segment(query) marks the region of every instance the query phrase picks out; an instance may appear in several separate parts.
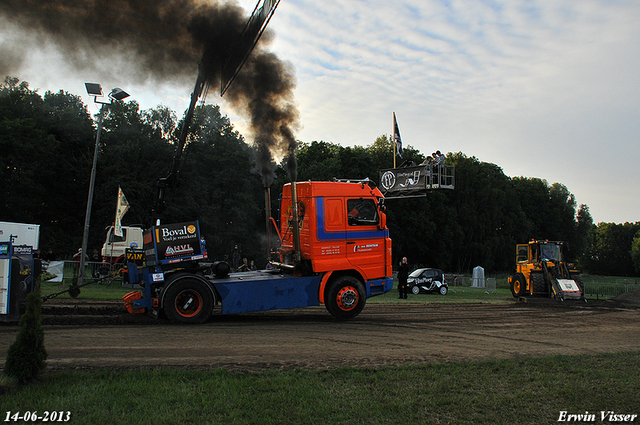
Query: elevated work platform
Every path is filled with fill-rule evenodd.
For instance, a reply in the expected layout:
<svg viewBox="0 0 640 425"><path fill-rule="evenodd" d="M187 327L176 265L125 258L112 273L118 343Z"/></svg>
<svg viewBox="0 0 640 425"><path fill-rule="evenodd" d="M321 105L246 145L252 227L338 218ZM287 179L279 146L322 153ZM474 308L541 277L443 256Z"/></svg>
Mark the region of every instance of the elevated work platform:
<svg viewBox="0 0 640 425"><path fill-rule="evenodd" d="M390 199L426 196L430 190L446 189L454 190L455 186L455 167L450 165L432 166L434 165L421 165L419 166L412 166L383 170L380 171L380 188L386 199Z"/></svg>

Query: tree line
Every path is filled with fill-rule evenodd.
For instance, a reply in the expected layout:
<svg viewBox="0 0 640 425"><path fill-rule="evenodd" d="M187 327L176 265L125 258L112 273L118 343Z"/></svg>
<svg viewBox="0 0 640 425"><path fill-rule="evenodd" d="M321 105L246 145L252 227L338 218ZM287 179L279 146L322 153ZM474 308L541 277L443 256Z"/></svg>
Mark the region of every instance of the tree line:
<svg viewBox="0 0 640 425"><path fill-rule="evenodd" d="M579 204L565 185L536 178L506 176L498 165L484 162L460 152L448 153L447 163L455 166L456 190L436 190L421 198L387 200L388 224L393 241L394 262L407 255L412 264L441 268L453 272L468 272L479 264L488 272L513 271L516 245L532 239L566 240L569 259L591 273L629 276L640 274L640 223L594 223L587 205ZM17 78L6 77L0 88L0 168L2 175L0 220L41 224L41 250L53 250L59 258L67 258L80 247L97 126L80 97L63 91L41 95ZM236 246L259 266L266 262L265 189L256 169L256 149L236 130L217 105L201 105L196 110L181 163L178 184L167 191L164 223L199 220L211 258L222 259L230 256ZM114 102L103 122L88 247L99 249L104 241L106 227L114 221L118 186L122 188L131 206L123 220L125 225L150 226L156 198L156 180L167 175L174 155L174 146L181 123L174 111L162 106L142 111L136 101ZM335 178L368 178L377 183L380 169L393 168L393 145L388 135L382 135L366 147L346 147L326 141L300 142L297 150L298 180L329 180ZM279 193L289 178L282 163L270 188L273 215L277 218ZM409 145L403 149L403 159L420 163L426 156Z"/></svg>

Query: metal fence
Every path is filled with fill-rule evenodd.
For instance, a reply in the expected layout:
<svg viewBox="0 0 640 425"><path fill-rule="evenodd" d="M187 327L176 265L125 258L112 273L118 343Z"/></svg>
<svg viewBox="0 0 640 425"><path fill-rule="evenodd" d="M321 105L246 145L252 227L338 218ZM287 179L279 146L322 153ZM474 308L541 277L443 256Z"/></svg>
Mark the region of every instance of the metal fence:
<svg viewBox="0 0 640 425"><path fill-rule="evenodd" d="M477 286L473 286L473 281L472 277L464 276L465 275L446 274L445 277L447 282L450 287L465 287L473 289L482 289L488 292L497 292L496 278L475 279L479 281L476 282Z"/></svg>
<svg viewBox="0 0 640 425"><path fill-rule="evenodd" d="M497 292L496 278L487 278L486 281L486 288L487 292Z"/></svg>
<svg viewBox="0 0 640 425"><path fill-rule="evenodd" d="M590 281L584 283L585 289L585 296L590 297L595 297L596 299L603 298L612 298L635 290L640 289L640 285L633 283L621 283L595 282ZM626 281L622 279L615 279L619 281Z"/></svg>
<svg viewBox="0 0 640 425"><path fill-rule="evenodd" d="M465 278L465 276L463 275L452 275L446 274L445 277L449 286L452 287L461 287L470 286L470 278Z"/></svg>
<svg viewBox="0 0 640 425"><path fill-rule="evenodd" d="M56 276L46 280L52 282L60 282L69 281L79 274L80 261L61 261L43 262L43 270L48 273ZM122 266L119 264L112 264L101 262L85 262L85 273L86 279L96 279L109 277Z"/></svg>

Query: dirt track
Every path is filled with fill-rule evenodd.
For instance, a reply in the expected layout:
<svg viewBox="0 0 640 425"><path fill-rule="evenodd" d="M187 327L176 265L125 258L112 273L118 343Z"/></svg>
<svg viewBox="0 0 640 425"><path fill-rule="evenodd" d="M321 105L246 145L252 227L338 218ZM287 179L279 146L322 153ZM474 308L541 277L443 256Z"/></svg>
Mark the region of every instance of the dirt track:
<svg viewBox="0 0 640 425"><path fill-rule="evenodd" d="M258 370L270 368L330 368L342 366L362 366L399 365L428 362L443 362L560 354L599 353L640 349L640 310L600 303L563 305L555 303L501 304L422 304L409 302L405 304L369 304L357 318L348 322L336 322L322 307L229 316L214 316L205 325L189 326L175 325L146 316L125 314L118 306L81 307L58 307L44 310L45 342L49 355L47 363L49 369L156 366L196 368L225 368L241 370ZM0 364L4 364L7 346L14 340L19 327L0 323Z"/></svg>

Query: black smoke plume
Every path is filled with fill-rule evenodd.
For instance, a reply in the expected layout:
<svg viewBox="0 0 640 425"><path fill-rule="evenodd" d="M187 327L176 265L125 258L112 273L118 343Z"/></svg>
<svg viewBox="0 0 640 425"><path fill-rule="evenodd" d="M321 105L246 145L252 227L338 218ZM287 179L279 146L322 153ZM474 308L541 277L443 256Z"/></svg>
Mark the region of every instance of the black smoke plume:
<svg viewBox="0 0 640 425"><path fill-rule="evenodd" d="M249 16L238 4L199 0L0 0L0 17L41 38L55 43L68 60L79 70L86 69L110 55L126 55L135 66L135 77L141 82L152 80L158 82L182 82L195 81L199 66L212 88L219 88L221 67L236 47ZM295 79L292 67L265 49L273 35L267 30L225 95L235 108L250 118L251 128L259 154L259 166L265 185L269 185L273 177L274 158L289 158L294 154L296 144L294 132L298 127L299 116L293 98ZM2 46L0 62L0 74L7 75L20 66L20 55L15 53L25 46L12 49ZM295 169L289 168L290 177L295 180ZM294 159L287 162L295 165Z"/></svg>

